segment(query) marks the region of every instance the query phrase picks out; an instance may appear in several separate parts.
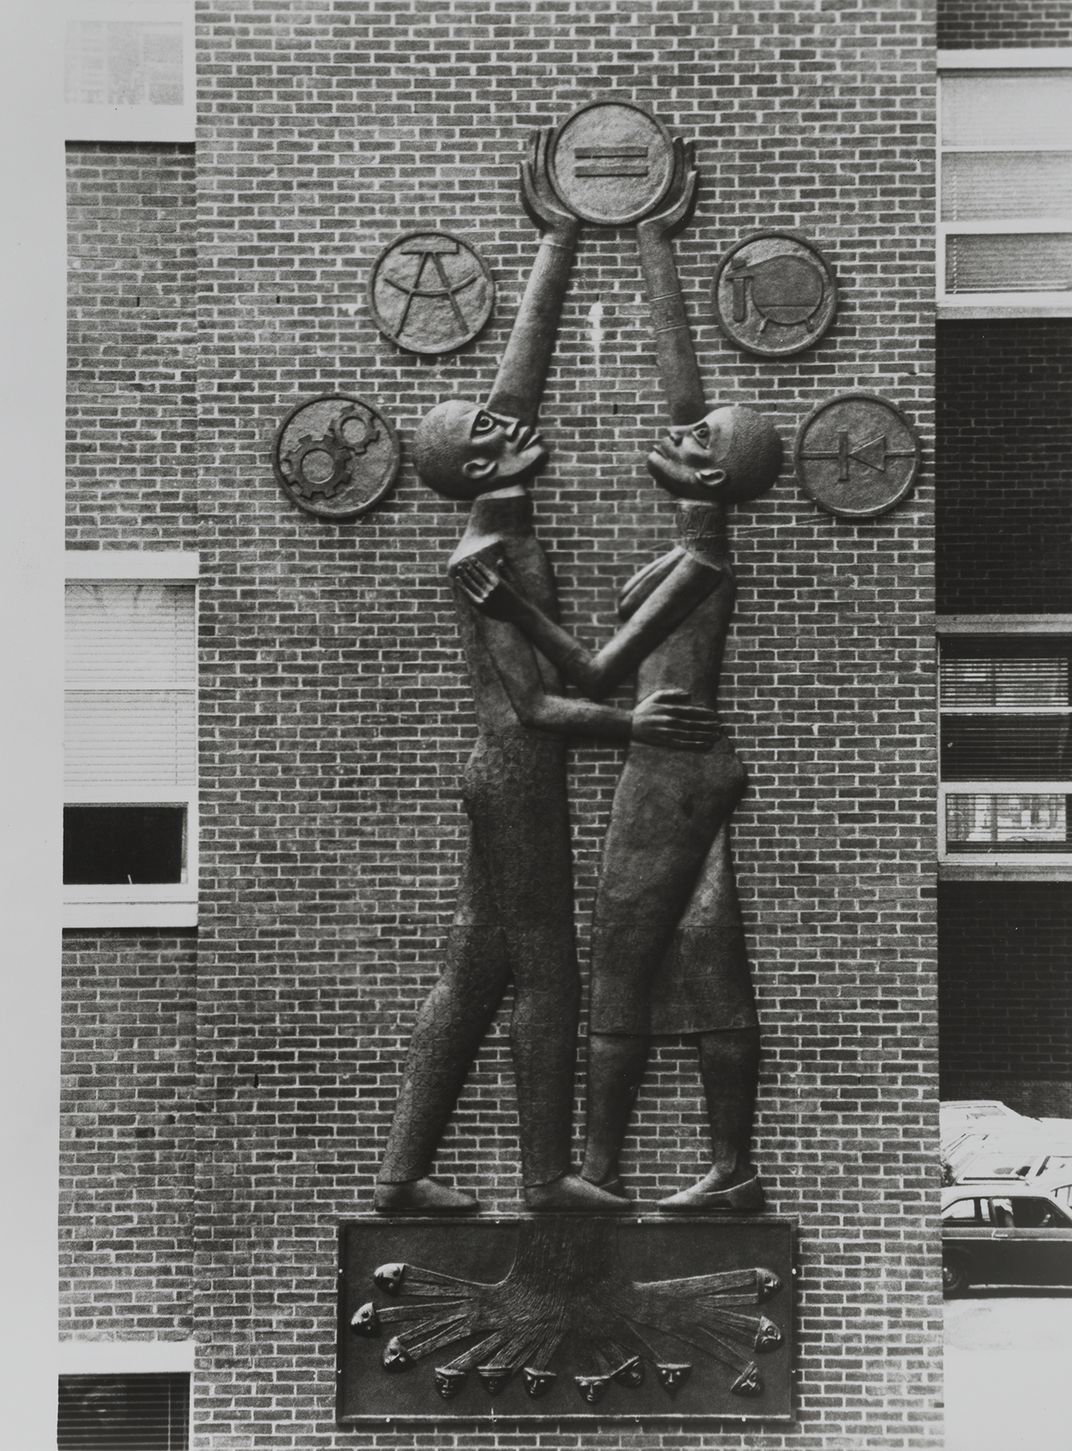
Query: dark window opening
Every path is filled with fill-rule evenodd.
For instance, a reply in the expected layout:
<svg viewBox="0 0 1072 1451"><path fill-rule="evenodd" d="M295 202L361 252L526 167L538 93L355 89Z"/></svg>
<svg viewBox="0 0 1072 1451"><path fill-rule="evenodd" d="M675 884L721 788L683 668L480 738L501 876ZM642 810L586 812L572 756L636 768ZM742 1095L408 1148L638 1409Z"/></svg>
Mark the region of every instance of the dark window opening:
<svg viewBox="0 0 1072 1451"><path fill-rule="evenodd" d="M99 885L180 883L184 876L186 807L150 805L71 805L64 807L63 880L65 884Z"/></svg>
<svg viewBox="0 0 1072 1451"><path fill-rule="evenodd" d="M189 1451L189 1376L185 1374L137 1374L133 1375L88 1375L60 1376L59 1383L57 1451Z"/></svg>

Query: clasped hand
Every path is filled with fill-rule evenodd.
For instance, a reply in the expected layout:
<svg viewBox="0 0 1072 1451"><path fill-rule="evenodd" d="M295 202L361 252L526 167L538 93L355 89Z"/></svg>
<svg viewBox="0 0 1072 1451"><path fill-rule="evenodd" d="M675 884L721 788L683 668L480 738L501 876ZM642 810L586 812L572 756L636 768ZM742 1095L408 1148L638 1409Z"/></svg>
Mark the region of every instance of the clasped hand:
<svg viewBox="0 0 1072 1451"><path fill-rule="evenodd" d="M709 751L723 733L717 714L709 708L690 704L689 693L676 689L661 689L647 695L634 708L631 715L631 739L647 744L694 751ZM531 607L499 570L475 556L456 565L453 574L463 592L472 604L492 618L513 623L521 622Z"/></svg>

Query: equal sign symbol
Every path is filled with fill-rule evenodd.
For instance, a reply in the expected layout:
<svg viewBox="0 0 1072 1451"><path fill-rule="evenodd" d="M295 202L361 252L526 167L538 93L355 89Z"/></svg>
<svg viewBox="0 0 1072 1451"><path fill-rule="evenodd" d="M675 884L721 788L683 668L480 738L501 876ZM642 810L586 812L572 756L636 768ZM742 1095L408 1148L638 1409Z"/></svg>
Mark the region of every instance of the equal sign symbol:
<svg viewBox="0 0 1072 1451"><path fill-rule="evenodd" d="M645 146L623 146L619 147L577 147L575 154L577 164L575 174L578 178L618 177L646 177L649 170L649 148Z"/></svg>

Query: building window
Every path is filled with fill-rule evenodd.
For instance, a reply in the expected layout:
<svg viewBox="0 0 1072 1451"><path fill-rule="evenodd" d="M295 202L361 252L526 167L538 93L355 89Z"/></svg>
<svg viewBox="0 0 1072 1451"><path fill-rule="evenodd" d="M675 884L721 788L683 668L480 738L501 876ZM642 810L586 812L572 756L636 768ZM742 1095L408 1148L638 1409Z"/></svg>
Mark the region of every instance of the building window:
<svg viewBox="0 0 1072 1451"><path fill-rule="evenodd" d="M196 559L190 555L109 551L71 555L66 597L65 722L65 777L63 867L66 926L193 925L196 921L197 772Z"/></svg>
<svg viewBox="0 0 1072 1451"><path fill-rule="evenodd" d="M1008 869L1008 875L1046 875L1045 868L1072 866L1072 629L1065 633L1027 633L1012 624L1000 632L970 633L968 620L959 628L947 624L940 643L940 860L944 863Z"/></svg>
<svg viewBox="0 0 1072 1451"><path fill-rule="evenodd" d="M65 131L68 140L107 140L193 142L195 133L194 23L192 0L68 0L65 34Z"/></svg>
<svg viewBox="0 0 1072 1451"><path fill-rule="evenodd" d="M190 1378L188 1374L86 1374L59 1376L57 1451L189 1451Z"/></svg>
<svg viewBox="0 0 1072 1451"><path fill-rule="evenodd" d="M981 315L1067 314L1072 311L1072 137L1068 119L1072 112L1072 51L940 52L938 298L948 315L962 315L967 308Z"/></svg>

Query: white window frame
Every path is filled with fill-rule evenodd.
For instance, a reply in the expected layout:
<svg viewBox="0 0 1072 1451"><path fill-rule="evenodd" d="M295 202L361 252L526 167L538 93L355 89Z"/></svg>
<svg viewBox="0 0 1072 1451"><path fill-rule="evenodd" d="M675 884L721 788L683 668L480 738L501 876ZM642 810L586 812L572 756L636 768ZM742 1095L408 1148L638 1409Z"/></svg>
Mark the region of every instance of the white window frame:
<svg viewBox="0 0 1072 1451"><path fill-rule="evenodd" d="M198 920L199 793L197 784L187 791L119 786L109 794L97 787L64 789L64 804L116 806L136 803L185 808L185 879L182 883L122 885L63 884L63 927L75 928L140 927L195 927ZM194 582L196 622L199 555L194 551L145 551L105 550L67 552L66 580ZM194 701L196 714L198 695L195 684Z"/></svg>
<svg viewBox="0 0 1072 1451"><path fill-rule="evenodd" d="M195 1362L195 1342L189 1339L144 1341L124 1340L62 1340L57 1343L58 1374L62 1376L86 1375L193 1374Z"/></svg>
<svg viewBox="0 0 1072 1451"><path fill-rule="evenodd" d="M1072 782L1018 781L959 781L947 784L942 780L939 767L937 825L939 878L943 880L965 880L988 879L1072 881L1072 844L1065 855L1053 853L993 853L971 858L948 852L946 837L946 800L949 795L995 795L1007 793L1023 796L1053 794L1072 796ZM939 616L935 619L939 650L943 639L956 636L1037 638L1047 635L1072 637L1072 614L1016 615L976 614ZM1022 708L1022 714L1047 714L1045 707ZM938 707L940 731L942 710L939 693ZM1015 708L1002 708L1002 713L1016 714ZM1053 713L1068 714L1067 710L1052 707ZM966 709L965 714L983 713Z"/></svg>
<svg viewBox="0 0 1072 1451"><path fill-rule="evenodd" d="M1072 217L1064 221L1032 218L966 222L944 222L942 215L942 164L944 152L995 151L1072 151L1072 134L1067 141L1025 148L1007 147L943 147L942 102L942 79L945 74L969 71L1072 70L1072 48L939 50L937 60L938 75L936 189L936 293L938 318L1072 316L1072 290L977 293L950 293L946 291L946 253L948 235L1053 234L1072 233Z"/></svg>
<svg viewBox="0 0 1072 1451"><path fill-rule="evenodd" d="M112 141L194 143L196 130L195 0L67 0L64 6L65 44L67 23L134 21L178 24L182 26L183 48L183 103L179 106L86 104L64 103L64 133L67 141Z"/></svg>

